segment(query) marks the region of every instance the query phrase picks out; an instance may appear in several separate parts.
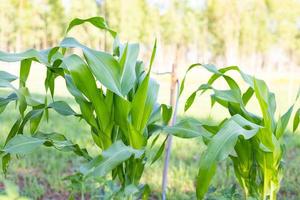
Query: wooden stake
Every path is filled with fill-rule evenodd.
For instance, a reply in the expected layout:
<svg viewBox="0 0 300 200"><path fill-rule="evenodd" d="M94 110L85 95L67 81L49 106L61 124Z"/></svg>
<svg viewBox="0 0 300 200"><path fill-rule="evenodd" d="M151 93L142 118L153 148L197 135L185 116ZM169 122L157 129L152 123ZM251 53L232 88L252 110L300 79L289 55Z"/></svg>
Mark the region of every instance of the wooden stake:
<svg viewBox="0 0 300 200"><path fill-rule="evenodd" d="M176 123L177 110L179 91L179 82L177 76L177 65L173 63L172 68L171 78L170 95L170 104L173 108L174 109L171 121L170 121L169 125L172 126ZM168 167L170 158L172 142L172 135L168 135L168 137L166 147L166 152L165 156L163 173L162 182L162 200L166 200L167 179L168 171ZM175 91L175 90L177 90L176 94Z"/></svg>

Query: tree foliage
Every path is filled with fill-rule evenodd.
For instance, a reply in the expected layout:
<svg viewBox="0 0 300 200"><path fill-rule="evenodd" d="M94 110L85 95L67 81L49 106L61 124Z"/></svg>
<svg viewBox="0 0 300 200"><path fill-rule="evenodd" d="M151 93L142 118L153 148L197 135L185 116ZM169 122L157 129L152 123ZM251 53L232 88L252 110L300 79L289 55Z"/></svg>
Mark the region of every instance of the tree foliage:
<svg viewBox="0 0 300 200"><path fill-rule="evenodd" d="M97 1L92 0L80 1L70 1L26 0L19 1L10 0L0 2L1 14L0 45L1 49L12 51L21 51L33 46L39 49L48 47L58 42L64 35L64 28L67 22L76 17L87 18L100 14L104 16L112 28L118 32L121 39L127 41L141 41L147 52L152 47L152 38L157 37L165 52L178 45L181 47L181 60L193 51L197 53L198 59L214 63L220 59L227 63L234 64L238 62L248 63L249 59L259 66L275 64L269 57L274 55L274 49L280 48L287 58L296 64L299 56L299 19L298 15L300 6L298 1L288 0L284 5L279 1L274 0L262 1L206 0L202 1L188 0L181 1L173 0L163 2L144 0L139 1L135 0ZM95 48L111 48L111 43L105 34L97 32L93 27L83 26L70 35L80 39L83 43Z"/></svg>

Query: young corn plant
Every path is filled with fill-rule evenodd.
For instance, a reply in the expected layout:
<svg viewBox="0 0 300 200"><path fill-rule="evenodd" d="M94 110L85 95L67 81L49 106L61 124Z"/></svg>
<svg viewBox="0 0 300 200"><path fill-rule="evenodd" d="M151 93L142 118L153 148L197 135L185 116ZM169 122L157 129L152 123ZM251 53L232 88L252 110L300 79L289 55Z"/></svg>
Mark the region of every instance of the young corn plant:
<svg viewBox="0 0 300 200"><path fill-rule="evenodd" d="M5 88L8 95L0 98L0 113L4 111L7 105L15 101L19 111L19 116L9 132L4 145L1 151L3 171L6 172L12 155L22 155L34 151L38 147L42 145L55 148L62 151L71 151L87 160L87 163L82 166L78 174L83 179L91 177L100 177L111 173L111 178L120 184L120 190L114 194L120 198L133 198L142 197L146 199L150 188L146 185L140 185L140 181L146 163L153 162L158 159L162 152L165 141L161 145L158 151L154 152L154 156L150 157L146 151L150 151L159 136L154 133L158 128L167 124L170 118L172 110L168 106L158 104L157 99L159 85L150 77L150 73L156 49L156 41L154 47L147 71L143 63L138 60L139 44L121 44L118 39L117 33L109 28L102 17L94 17L87 19L73 19L67 29L67 33L75 27L84 23L89 23L100 29L107 31L114 38L113 53L104 52L92 49L82 44L73 37L65 37L58 46L39 51L31 49L21 53L11 54L0 51L0 60L6 62L20 62L20 76L16 77L4 71L0 71L0 87ZM83 120L90 126L90 132L94 142L99 148L99 156L91 157L86 150L71 142L62 134L54 132L50 133L45 133L39 130L39 124L44 120L49 118L49 113L54 111L64 116L73 116ZM26 83L31 69L31 65L36 62L46 67L47 73L44 82L46 94L43 99L36 99L31 94ZM58 76L63 78L70 94L74 97L79 111L75 112L66 101L55 101L55 80ZM19 78L19 85L17 89L13 83ZM78 54L72 52L72 48L82 51ZM148 145L151 135L154 139L152 143ZM50 101L48 97L49 91L51 96ZM24 128L28 126L28 132Z"/></svg>
<svg viewBox="0 0 300 200"><path fill-rule="evenodd" d="M245 199L275 200L280 187L280 182L283 176L283 164L284 146L282 138L285 132L294 107L293 105L275 121L276 102L274 93L270 92L265 82L242 72L238 67L232 66L218 69L213 65L194 64L190 66L187 72L196 67L202 67L213 74L206 83L199 86L197 90L190 95L185 104L185 110L188 110L193 103L198 93L203 94L210 91L211 105L219 104L227 109L231 117L222 120L222 122L215 126L198 122L198 130L195 125L190 127L194 130L199 132L193 135L181 134L176 136L185 137L189 136L193 137L202 136L207 146L207 148L200 158L200 165L197 180L197 199L203 199L209 188L210 183L216 171L218 162L227 158L232 159L235 175L244 192ZM246 91L243 92L236 81L226 73L230 71L237 71L248 87ZM246 109L247 103L254 97L258 103L261 113L261 117ZM229 88L225 90L221 90L214 87L215 81L221 78L224 80ZM297 128L299 123L299 109L294 117L294 132ZM186 77L186 75L181 84L181 92L183 91ZM170 128L174 133L177 131L175 126ZM298 92L297 98L300 96Z"/></svg>

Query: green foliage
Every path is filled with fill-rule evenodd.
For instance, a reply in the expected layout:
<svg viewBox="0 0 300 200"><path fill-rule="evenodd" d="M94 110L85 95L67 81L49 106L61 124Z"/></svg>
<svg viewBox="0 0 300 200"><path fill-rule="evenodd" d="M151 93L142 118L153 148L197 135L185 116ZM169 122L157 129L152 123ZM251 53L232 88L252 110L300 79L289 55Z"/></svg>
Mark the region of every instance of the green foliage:
<svg viewBox="0 0 300 200"><path fill-rule="evenodd" d="M10 52L19 51L31 47L46 48L57 43L64 36L66 23L74 18L89 18L96 15L103 15L113 29L118 31L122 40L131 41L137 40L143 43L146 50L151 47L154 33L159 37L162 49L166 54L177 45L181 46L180 60L184 58L191 49L204 59L213 59L212 63L224 58L229 62L255 63L264 67L275 66L268 54L277 55L272 52L279 50L289 59L293 60L295 65L299 59L300 47L298 17L300 11L299 2L294 0L289 0L283 5L277 0L254 0L250 1L220 0L208 0L204 1L188 0L170 0L166 2L143 0L116 0L112 1L106 0L85 0L84 2L55 0L31 0L7 0L0 3L1 14L0 41L0 48ZM83 44L87 44L91 47L99 47L107 49L111 46L105 34L101 34L91 27L85 25L70 34L79 39Z"/></svg>
<svg viewBox="0 0 300 200"><path fill-rule="evenodd" d="M115 32L108 27L104 19L100 17L93 18L72 20L66 32L83 23L88 22L98 28L108 31L115 40L113 54L92 49L83 45L75 39L70 37L64 38L59 45L49 49L40 51L31 49L21 53L11 54L0 52L0 60L7 62L20 62L20 81L19 88L15 88L12 83L17 77L1 71L0 76L0 86L13 92L8 96L0 98L1 113L8 104L15 101L19 111L19 116L7 137L5 145L1 151L4 172L6 170L12 155L22 155L36 150L40 146L53 147L61 151L72 151L76 154L86 159L86 164L82 166L79 173L83 180L91 176L102 177L111 172L112 179L117 181L121 186L120 192L129 198L133 195L142 196L146 199L149 192L148 186L140 187L139 182L144 170L144 165L148 162L152 163L159 158L162 153L165 142L161 144L160 150L153 159L147 157L145 152L149 138L158 130L155 126L162 127L169 122L172 110L165 105L157 104L158 84L149 77L156 50L156 41L153 50L148 71L145 71L142 61L138 61L139 44L121 44ZM45 133L39 131L39 125L53 110L63 116L73 116L83 120L90 126L91 134L95 144L101 149L102 153L93 158L86 151L70 141L63 135L59 133ZM47 68L45 87L46 94L43 99L32 97L26 84L32 62L38 62ZM55 80L58 76L65 80L67 88L76 101L78 114L66 101L55 101ZM81 49L83 55L71 53L73 48ZM29 134L24 129L27 124L29 125ZM51 98L50 102L47 94L50 89ZM151 152L151 147L146 149Z"/></svg>
<svg viewBox="0 0 300 200"><path fill-rule="evenodd" d="M232 117L224 119L219 125L213 127L207 126L198 129L200 136L211 132L211 137L204 137L207 144L207 150L201 155L199 171L197 178L197 195L198 199L203 199L210 186L210 183L216 171L217 163L229 157L232 161L236 177L244 191L245 198L270 199L275 199L280 187L280 182L282 178L284 146L282 142L282 137L286 129L294 107L293 104L276 122L275 117L276 103L274 94L270 92L265 82L243 73L238 67L234 66L218 69L212 65L208 65L194 64L188 69L187 73L192 69L199 66L206 69L213 74L209 79L207 83L200 85L197 90L193 92L187 100L185 106L185 111L190 108L199 92L204 93L211 90L211 106L217 103L226 108ZM248 89L243 93L236 81L225 73L231 70L237 71L248 85ZM255 97L259 105L262 116L258 116L246 109L247 103ZM221 90L215 88L213 83L220 78L223 78L229 89ZM299 113L297 112L294 119L294 129L297 128ZM181 86L181 92L184 90L185 76ZM190 135L185 134L176 136L187 137Z"/></svg>

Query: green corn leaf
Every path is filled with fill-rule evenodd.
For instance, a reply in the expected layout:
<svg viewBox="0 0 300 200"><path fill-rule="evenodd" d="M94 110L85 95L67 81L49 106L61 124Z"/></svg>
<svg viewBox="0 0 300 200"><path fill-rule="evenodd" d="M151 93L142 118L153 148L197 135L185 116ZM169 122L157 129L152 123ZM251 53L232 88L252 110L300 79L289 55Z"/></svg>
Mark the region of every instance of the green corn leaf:
<svg viewBox="0 0 300 200"><path fill-rule="evenodd" d="M295 106L291 106L285 114L281 116L277 123L277 125L275 133L276 138L279 139L284 133L286 129L292 113L293 111L293 107Z"/></svg>
<svg viewBox="0 0 300 200"><path fill-rule="evenodd" d="M43 100L40 99L35 97L32 95L30 93L27 87L22 87L17 91L17 95L18 95L24 98L24 100L26 104L26 105L34 107L40 106L44 104Z"/></svg>
<svg viewBox="0 0 300 200"><path fill-rule="evenodd" d="M160 135L161 134L157 134L152 141L150 147L152 148L156 143L157 142ZM160 126L160 128L161 128L161 127Z"/></svg>
<svg viewBox="0 0 300 200"><path fill-rule="evenodd" d="M152 72L151 71L154 60L156 54L157 46L157 39L155 39L154 45L152 51L149 65L149 69L148 73Z"/></svg>
<svg viewBox="0 0 300 200"><path fill-rule="evenodd" d="M239 92L240 91L232 89L230 90L218 90L214 89L214 93L215 97L224 101L235 103L241 103L241 101L242 101L240 97Z"/></svg>
<svg viewBox="0 0 300 200"><path fill-rule="evenodd" d="M128 125L128 129L129 135L128 133L129 142L130 146L131 146L136 149L141 149L145 146L146 142L146 137L144 137L143 133L142 133L135 128L130 122Z"/></svg>
<svg viewBox="0 0 300 200"><path fill-rule="evenodd" d="M34 49L30 49L21 53L7 53L0 51L0 60L6 62L16 62L21 61L27 59L33 59L39 62L46 64L48 64L48 58L47 51L38 51Z"/></svg>
<svg viewBox="0 0 300 200"><path fill-rule="evenodd" d="M186 75L187 77L188 72L196 67L203 67L209 71L219 76L223 75L221 74L215 66L215 65L208 64L204 64L196 63L197 64L193 64L189 66L183 79L180 85L180 92L179 94L181 95L184 89L185 85Z"/></svg>
<svg viewBox="0 0 300 200"><path fill-rule="evenodd" d="M71 76L67 74L65 74L64 79L65 77L66 85L68 90L71 94L72 95L76 98L76 100L78 99L83 101L87 101L87 99L83 96L84 92L83 95L81 92L76 86ZM77 79L76 77L76 81L78 81ZM89 76L90 78L90 75Z"/></svg>
<svg viewBox="0 0 300 200"><path fill-rule="evenodd" d="M54 95L55 83L55 79L59 76L60 76L64 77L65 73L63 68L65 67L62 65L62 61L63 57L57 58L50 67L47 67L47 71L46 78L44 82L46 92L47 92L49 88L52 99ZM50 51L49 55L50 57L50 53L51 53ZM54 47L53 49L55 49Z"/></svg>
<svg viewBox="0 0 300 200"><path fill-rule="evenodd" d="M190 95L186 101L184 108L184 111L186 111L190 108L194 101L197 94L197 91L194 92Z"/></svg>
<svg viewBox="0 0 300 200"><path fill-rule="evenodd" d="M62 101L56 101L48 105L48 108L52 108L57 112L62 115L66 116L73 115L77 115L77 114L66 102Z"/></svg>
<svg viewBox="0 0 300 200"><path fill-rule="evenodd" d="M293 124L293 131L294 133L297 129L299 125L300 119L300 109L298 109L294 117Z"/></svg>
<svg viewBox="0 0 300 200"><path fill-rule="evenodd" d="M11 94L4 98L0 97L0 114L3 112L8 104L13 101L16 101L18 98L16 94L17 93L11 93Z"/></svg>
<svg viewBox="0 0 300 200"><path fill-rule="evenodd" d="M122 141L117 141L111 145L109 149L103 151L101 157L98 157L93 160L86 166L82 170L84 174L90 176L90 175L97 176L104 176L108 173L114 169L123 162L127 160L132 156L136 158L140 158L144 151L142 150L136 150L130 147L125 145Z"/></svg>
<svg viewBox="0 0 300 200"><path fill-rule="evenodd" d="M54 47L50 49L49 48L48 59L49 64L50 63L52 59L57 53L59 49L59 47Z"/></svg>
<svg viewBox="0 0 300 200"><path fill-rule="evenodd" d="M102 29L106 30L115 38L117 35L117 33L109 28L108 27L104 19L105 18L99 17L90 17L92 18L84 19L76 18L71 21L67 29L67 33L76 26L80 25L87 22L90 23L96 27L100 29Z"/></svg>
<svg viewBox="0 0 300 200"><path fill-rule="evenodd" d="M143 133L144 130L150 117L156 101L158 92L158 85L155 81L151 80L149 74L146 75L146 76L139 87L136 94L135 95L132 102L132 110L131 108L132 122L134 127L139 133Z"/></svg>
<svg viewBox="0 0 300 200"><path fill-rule="evenodd" d="M38 112L35 116L30 119L30 133L33 134L36 132L40 123L44 113L44 110L40 110L40 112Z"/></svg>
<svg viewBox="0 0 300 200"><path fill-rule="evenodd" d="M168 106L164 104L161 105L161 110L162 120L164 125L167 125L171 119L173 111L172 113L172 109L173 110L171 106Z"/></svg>
<svg viewBox="0 0 300 200"><path fill-rule="evenodd" d="M5 144L6 145L10 139L11 140L18 132L19 128L22 121L20 118L13 124L13 125L6 139Z"/></svg>
<svg viewBox="0 0 300 200"><path fill-rule="evenodd" d="M17 79L19 77L16 77L16 76L4 71L0 71L0 79L2 80L6 80L10 82L11 82Z"/></svg>
<svg viewBox="0 0 300 200"><path fill-rule="evenodd" d="M120 96L123 96L121 88L121 82L120 84L121 74L121 69L120 65L116 59L111 55L104 52L96 51L88 48L81 44L73 38L66 38L61 42L60 46L65 47L70 47L75 48L73 47L81 48L83 51L86 60L88 64L88 66L93 73L93 74L101 84L102 84L107 88L115 93ZM73 58L76 55L72 55Z"/></svg>
<svg viewBox="0 0 300 200"><path fill-rule="evenodd" d="M106 116L110 116L108 109L101 94L98 91L95 80L92 74L87 66L84 62L79 56L75 55L71 55L71 56L66 57L63 61L68 68L70 72L72 79L72 80L77 88L77 90L73 90L76 94L78 97L78 90L84 94L91 101L94 106L99 121L101 125L103 130L110 124L111 124L110 119Z"/></svg>
<svg viewBox="0 0 300 200"><path fill-rule="evenodd" d="M145 103L145 107L143 111L143 115L141 125L141 131L145 130L146 127L149 122L151 116L156 104L159 90L159 85L154 79L150 79L148 88L146 101Z"/></svg>
<svg viewBox="0 0 300 200"><path fill-rule="evenodd" d="M183 80L181 84L180 93L181 94L184 88L185 81L187 73L192 69L199 66L203 67L213 74L207 83L208 84L203 84L203 86L205 85L210 86L205 89L204 88L200 89L202 87L201 86L191 95L186 104L185 109L187 110L192 104L194 100L195 96L198 91L202 90L202 94L203 93L208 89L210 89L212 84L220 77L224 77L226 81L230 88L234 90L236 94L235 97L238 97L240 93L240 89L236 82L231 78L230 77L225 75L226 72L232 70L238 71L241 75L244 81L248 83L251 87L252 89L254 86L253 81L253 77L246 74L241 71L237 66L233 66L222 68L218 70L214 65L203 65L199 63L198 63L191 65L188 69ZM252 96L251 92L250 94L249 92L250 97ZM246 98L247 96L243 97ZM239 100L237 101L240 101L240 97Z"/></svg>
<svg viewBox="0 0 300 200"><path fill-rule="evenodd" d="M262 112L265 125L267 127L271 130L274 130L274 115L276 107L276 105L274 105L274 94L270 93L266 84L264 81L256 79L254 79L254 91L260 106Z"/></svg>
<svg viewBox="0 0 300 200"><path fill-rule="evenodd" d="M161 105L157 103L156 102L153 108L152 112L149 119L147 123L149 125L147 126L154 124L158 122L162 122L165 126L166 125L165 122L167 123L169 122L164 120L170 120L169 116L167 115L172 115L172 108L164 104ZM162 108L165 107L167 108Z"/></svg>
<svg viewBox="0 0 300 200"><path fill-rule="evenodd" d="M209 89L214 89L209 85L207 84L203 84L199 86L197 90L192 93L188 98L185 104L184 110L186 111L190 108L194 101L196 96L199 91L205 91Z"/></svg>
<svg viewBox="0 0 300 200"><path fill-rule="evenodd" d="M10 81L2 79L0 79L0 88L10 88L14 89L13 85L10 83Z"/></svg>
<svg viewBox="0 0 300 200"><path fill-rule="evenodd" d="M253 95L254 93L254 91L252 87L249 87L246 92L242 95L243 104L246 105L247 105L247 104Z"/></svg>
<svg viewBox="0 0 300 200"><path fill-rule="evenodd" d="M33 138L37 138L43 140L45 140L44 145L48 147L50 147L52 146L58 150L61 151L67 152L72 151L79 156L80 156L86 159L87 160L92 160L91 156L88 153L86 149L84 149L80 148L78 144L75 144L73 143L69 140L62 134L53 132L51 133L37 132L34 136Z"/></svg>
<svg viewBox="0 0 300 200"><path fill-rule="evenodd" d="M208 82L209 85L210 83L210 85L214 83L218 78L223 77L224 77L225 73L232 70L239 72L244 81L253 88L254 87L253 78L253 77L247 74L246 74L240 70L237 66L230 66L228 67L221 68L217 71L219 71L219 73L214 73L211 77Z"/></svg>
<svg viewBox="0 0 300 200"><path fill-rule="evenodd" d="M165 149L165 145L168 139L168 135L164 140L162 144L161 144L159 148L155 154L151 162L151 164L152 164L158 160L161 156Z"/></svg>
<svg viewBox="0 0 300 200"><path fill-rule="evenodd" d="M242 106L242 99L240 95L240 91L238 87L238 89L224 90L218 90L207 84L202 84L200 87L189 96L185 104L185 111L186 111L190 108L194 101L197 93L200 91L202 91L202 95L205 91L210 90L211 90L214 92L212 96L213 96L212 101L213 99L212 105L217 99L219 103L226 107L228 106L228 102L241 104Z"/></svg>
<svg viewBox="0 0 300 200"><path fill-rule="evenodd" d="M50 92L52 99L54 95L55 83L55 77L51 71L49 70L47 70L47 73L46 78L44 83L46 92L48 91L49 88L50 90Z"/></svg>
<svg viewBox="0 0 300 200"><path fill-rule="evenodd" d="M202 122L201 124L198 120L192 119L184 119L180 121L173 126L163 128L163 131L169 134L173 135L177 137L184 138L192 138L199 137L201 136L206 138L210 138L212 135L209 131L204 128Z"/></svg>
<svg viewBox="0 0 300 200"><path fill-rule="evenodd" d="M21 89L20 87L17 93L18 97L18 103L19 111L22 117L24 116L24 113L27 107L26 96L25 98L26 89L25 87L21 87Z"/></svg>
<svg viewBox="0 0 300 200"><path fill-rule="evenodd" d="M21 61L20 74L20 87L25 87L26 82L29 75L31 65L32 61L31 59L26 59Z"/></svg>
<svg viewBox="0 0 300 200"><path fill-rule="evenodd" d="M20 135L18 135L14 137L10 140L9 141L2 150L3 152L13 154L25 154L29 153L33 151L37 148L41 146L45 141L46 140L31 137L18 134Z"/></svg>
<svg viewBox="0 0 300 200"><path fill-rule="evenodd" d="M136 77L135 68L138 56L139 50L139 45L137 44L127 44L125 48L122 52L120 59L120 65L122 73L120 83L121 81L121 85L122 93L125 95L129 94L128 93L133 87L136 80Z"/></svg>
<svg viewBox="0 0 300 200"><path fill-rule="evenodd" d="M199 170L197 178L197 198L202 200L209 187L210 182L215 173L217 164L219 161L223 160L228 157L228 156L233 150L239 136L242 135L245 139L249 139L253 137L259 130L259 126L256 125L250 122L238 115L236 115L227 121L215 136L211 140L208 145L207 149L201 157ZM247 126L247 129L243 128L243 127Z"/></svg>
<svg viewBox="0 0 300 200"><path fill-rule="evenodd" d="M98 126L95 118L94 117L94 113L93 115L94 109L92 103L88 102L82 94L76 87L73 82L71 77L69 75L65 75L65 77L67 88L72 95L74 96L76 101L79 105L81 113L86 122L94 128L97 128Z"/></svg>
<svg viewBox="0 0 300 200"><path fill-rule="evenodd" d="M20 126L18 131L19 133L23 133L24 126L25 126L28 121L35 120L41 118L42 113L43 115L44 109L44 108L40 109L34 109L28 112L23 119L23 120ZM37 121L33 122L35 123L31 129L35 131L36 130L38 125L40 121L39 119L37 123Z"/></svg>
<svg viewBox="0 0 300 200"><path fill-rule="evenodd" d="M119 64L115 58L109 54L102 52L89 49L84 49L84 54L87 61L88 65L93 73L97 79L99 81L106 87L118 95L121 96L125 95L125 91L123 94L122 90L120 80L121 82L121 72L120 70L121 68ZM124 91L128 90L128 88L125 90Z"/></svg>
<svg viewBox="0 0 300 200"><path fill-rule="evenodd" d="M116 108L114 112L114 116L116 123L117 124L119 125L121 129L124 133L127 138L129 138L128 133L128 129L129 129L128 125L129 121L129 115L131 107L131 103L128 101L118 96L117 95L114 99L114 103L115 108Z"/></svg>
<svg viewBox="0 0 300 200"><path fill-rule="evenodd" d="M57 133L49 133L37 132L33 137L21 135L18 135L13 138L7 143L2 151L6 153L13 154L26 154L32 152L32 151L40 146L44 145L48 147L54 146L57 150L62 151L72 151L76 154L83 157L88 160L91 160L91 158L86 150L87 149L81 149L78 144L73 144L71 141L67 140L65 136L61 134Z"/></svg>
<svg viewBox="0 0 300 200"><path fill-rule="evenodd" d="M149 75L147 75L142 82L137 91L133 99L132 104L131 114L132 116L132 121L134 126L137 130L141 130L141 125L143 117L143 110L145 109L147 96L149 81L150 78Z"/></svg>

